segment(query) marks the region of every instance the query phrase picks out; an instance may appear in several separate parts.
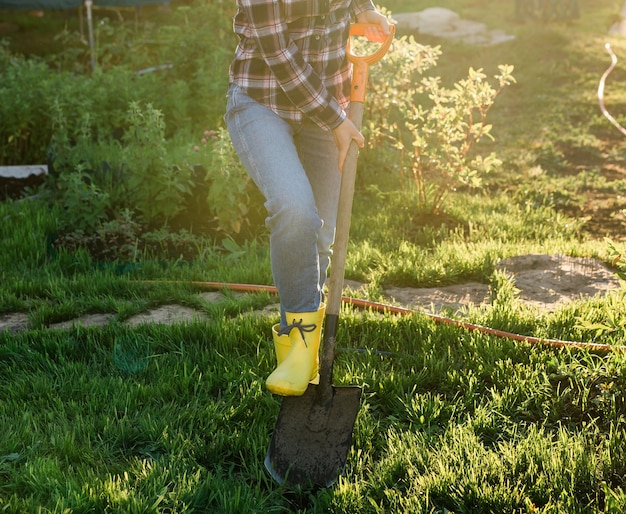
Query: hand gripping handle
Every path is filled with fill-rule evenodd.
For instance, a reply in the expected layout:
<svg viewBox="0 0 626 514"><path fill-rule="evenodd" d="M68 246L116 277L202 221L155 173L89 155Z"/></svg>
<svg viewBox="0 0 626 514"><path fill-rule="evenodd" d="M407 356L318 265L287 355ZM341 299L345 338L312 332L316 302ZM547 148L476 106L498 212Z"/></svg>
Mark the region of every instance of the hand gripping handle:
<svg viewBox="0 0 626 514"><path fill-rule="evenodd" d="M386 39L374 53L361 56L355 55L352 51L349 38L347 48L347 53L348 59L354 64L352 77L351 94L350 98L351 102L357 102L364 103L368 74L368 66L381 60L388 50L393 40L395 31L395 26L389 25L389 33ZM366 28L375 24L358 23L350 25L350 36L365 35Z"/></svg>

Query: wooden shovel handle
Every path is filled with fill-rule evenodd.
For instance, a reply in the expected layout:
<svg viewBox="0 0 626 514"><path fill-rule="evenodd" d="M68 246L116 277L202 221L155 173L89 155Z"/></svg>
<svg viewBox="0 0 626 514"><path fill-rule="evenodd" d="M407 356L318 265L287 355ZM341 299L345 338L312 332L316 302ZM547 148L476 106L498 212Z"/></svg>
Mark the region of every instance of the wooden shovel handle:
<svg viewBox="0 0 626 514"><path fill-rule="evenodd" d="M320 370L320 389L322 396L328 395L331 391L334 354L339 315L341 306L345 266L357 167L358 145L353 141L350 146L343 167L338 208L336 228L329 284L329 292L326 303L326 311ZM365 88L369 63L376 63L383 57L390 45L394 32L391 26L389 36L376 53L362 57L354 56L350 57L358 71L355 76L353 69L353 93L357 90L359 94L351 95L350 111L349 116L357 128L361 128L363 115ZM366 24L357 24L351 26L351 34L361 34L365 30Z"/></svg>
<svg viewBox="0 0 626 514"><path fill-rule="evenodd" d="M353 141L350 146L343 167L337 217L336 232L333 247L333 252L326 311L327 315L338 316L340 311L346 258L357 167L358 145ZM360 131L362 124L364 105L364 99L368 73L368 66L381 60L388 50L392 41L395 27L391 26L389 36L373 54L362 56L354 56L348 43L347 51L349 58L354 64L350 107L349 116L351 120ZM363 35L370 24L358 24L351 24L350 35Z"/></svg>
<svg viewBox="0 0 626 514"><path fill-rule="evenodd" d="M341 182L332 259L328 288L329 292L326 304L326 315L334 315L338 317L340 310L348 243L357 167L357 162L359 149L357 144L352 140L344 163ZM350 118L359 129L362 121L364 107L363 103L356 102L350 104ZM325 330L328 331L328 323Z"/></svg>

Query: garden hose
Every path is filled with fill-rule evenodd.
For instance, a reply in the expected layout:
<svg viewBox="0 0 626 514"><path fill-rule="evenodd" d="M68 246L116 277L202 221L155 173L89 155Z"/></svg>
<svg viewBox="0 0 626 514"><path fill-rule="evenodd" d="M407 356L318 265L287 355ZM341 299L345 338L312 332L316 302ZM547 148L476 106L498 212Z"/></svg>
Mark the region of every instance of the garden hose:
<svg viewBox="0 0 626 514"><path fill-rule="evenodd" d="M619 352L626 352L626 346L587 342L580 342L529 336L513 333L430 313L423 311L422 313L438 324L450 325L470 331L475 331L486 334L530 344L550 346L560 348L582 349L598 353ZM276 294L278 289L274 286L238 283L195 281L184 282L184 283L212 290L228 290L238 292L265 292ZM418 312L411 309L373 301L344 296L342 296L342 303L364 309L368 309L378 312L384 312L394 314L409 315ZM178 281L164 281L148 280L143 283L182 283Z"/></svg>
<svg viewBox="0 0 626 514"><path fill-rule="evenodd" d="M611 63L610 65L601 77L598 88L598 98L600 109L604 116L624 135L626 135L626 131L613 116L609 113L604 104L604 89L606 80L617 64L617 56L613 51L609 43L605 43L605 48L611 59Z"/></svg>

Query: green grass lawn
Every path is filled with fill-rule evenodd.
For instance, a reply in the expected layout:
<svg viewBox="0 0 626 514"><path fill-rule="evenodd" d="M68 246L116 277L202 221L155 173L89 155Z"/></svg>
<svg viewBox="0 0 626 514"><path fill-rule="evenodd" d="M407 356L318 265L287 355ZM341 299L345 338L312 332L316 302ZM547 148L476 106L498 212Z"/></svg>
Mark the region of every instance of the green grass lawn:
<svg viewBox="0 0 626 514"><path fill-rule="evenodd" d="M0 448L1 499L6 512L445 512L620 512L624 507L624 354L597 356L585 352L548 349L439 326L424 316L398 317L346 312L342 319L335 382L362 385L365 391L345 474L334 488L316 492L287 492L271 482L262 463L279 404L262 386L273 360L267 338L272 320L251 321L241 317L216 317L213 321L175 326L145 326L133 330L115 325L102 329L38 330L0 337L1 383L0 423L4 434Z"/></svg>
<svg viewBox="0 0 626 514"><path fill-rule="evenodd" d="M394 315L344 308L340 322L334 383L362 385L364 391L345 472L332 489L291 491L274 484L262 464L280 404L265 388L263 382L274 366L270 335L275 316L251 317L244 314L276 301L265 293L227 297L214 305L200 301L191 280L272 284L266 240L263 236L236 247L206 246L193 262L166 262L145 258L132 263L97 263L85 252L51 252L46 239L55 229L59 211L34 201L0 202L0 315L17 311L28 314L31 328L18 333L0 332L0 511L11 513L248 513L283 512L336 513L620 513L626 511L626 356L620 352L599 353L518 342L437 322L425 314ZM598 80L610 61L602 46L608 40L626 63L626 41L605 35L621 6L612 1L581 2L582 18L569 23L517 23L512 1L411 2L395 0L387 7L398 12L442 5L516 35L515 41L487 49L442 42L443 54L436 70L445 81L458 79L472 66L494 74L498 63L514 64L517 83L501 95L491 113L495 140L484 147L498 153L504 164L479 191L457 190L446 205L448 224L422 223L400 190L402 181L388 169L365 168L359 173L346 275L367 284L363 297L380 300L383 285L430 287L476 280L492 286L491 304L446 314L479 325L535 337L626 345L626 313L623 290L601 298L574 301L552 313L530 309L519 300L513 283L495 270L499 258L530 253L558 253L612 260L605 235L621 246L625 235L626 141L599 112L596 95ZM151 307L174 302L204 311L209 320L170 326L151 324L130 328L123 321ZM607 84L607 105L617 119L624 119L626 74L618 68ZM47 329L48 325L90 313L111 313L115 320L102 328Z"/></svg>

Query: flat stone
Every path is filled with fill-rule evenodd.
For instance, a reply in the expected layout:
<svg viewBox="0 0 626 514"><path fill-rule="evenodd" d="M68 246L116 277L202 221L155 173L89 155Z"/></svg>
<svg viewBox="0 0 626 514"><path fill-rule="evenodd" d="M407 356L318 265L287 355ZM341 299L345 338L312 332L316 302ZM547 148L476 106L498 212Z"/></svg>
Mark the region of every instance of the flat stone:
<svg viewBox="0 0 626 514"><path fill-rule="evenodd" d="M197 295L209 304L218 303L224 300L225 300L226 296L221 292L207 292Z"/></svg>
<svg viewBox="0 0 626 514"><path fill-rule="evenodd" d="M437 7L433 7L416 12L394 14L393 17L397 24L398 29L412 32L416 31L421 34L458 41L478 46L489 46L512 40L515 36L507 34L500 30L489 30L483 22L462 19L456 12L449 9Z"/></svg>
<svg viewBox="0 0 626 514"><path fill-rule="evenodd" d="M458 21L448 26L436 27L425 27L419 32L431 35L452 39L474 38L478 36L486 37L488 33L486 25L483 23L467 20L458 20Z"/></svg>
<svg viewBox="0 0 626 514"><path fill-rule="evenodd" d="M393 287L384 289L384 296L391 298L391 300L407 308L419 308L423 310L435 313L439 312L444 309L450 308L456 311L464 307L472 305L479 305L488 302L489 298L489 286L485 284L473 282L463 284L447 286L443 286L438 288L423 288Z"/></svg>
<svg viewBox="0 0 626 514"><path fill-rule="evenodd" d="M181 323L187 323L196 321L207 320L209 319L207 315L203 313L187 307L173 304L171 305L166 305L155 308L143 313L133 316L126 320L125 325L132 326L136 326L148 323L159 323L169 325Z"/></svg>
<svg viewBox="0 0 626 514"><path fill-rule="evenodd" d="M622 36L626 36L626 19L622 19L622 20L613 24L608 31L609 35Z"/></svg>
<svg viewBox="0 0 626 514"><path fill-rule="evenodd" d="M9 313L7 314L0 315L0 332L5 331L16 333L28 329L30 325L28 315L24 313Z"/></svg>
<svg viewBox="0 0 626 514"><path fill-rule="evenodd" d="M67 329L75 326L88 327L94 326L99 327L103 326L110 322L111 319L115 317L113 314L103 314L97 313L95 314L88 314L74 319L52 324L47 327L50 329Z"/></svg>
<svg viewBox="0 0 626 514"><path fill-rule="evenodd" d="M620 278L599 260L592 258L581 258L562 255L530 254L503 259L497 267L511 277L516 287L519 291L519 298L529 305L535 306L545 310L553 310L556 306L564 304L569 301L608 293L613 290L619 290L621 287Z"/></svg>
<svg viewBox="0 0 626 514"><path fill-rule="evenodd" d="M275 303L277 304L272 304L268 305L261 309L257 309L255 310L242 313L242 317L251 317L255 318L260 317L280 317L280 303Z"/></svg>
<svg viewBox="0 0 626 514"><path fill-rule="evenodd" d="M367 284L362 283L354 280L345 279L343 283L344 294L348 294L356 292L364 292L367 288Z"/></svg>
<svg viewBox="0 0 626 514"><path fill-rule="evenodd" d="M515 36L507 33L502 30L495 29L490 31L491 40L490 44L495 45L511 41L515 39Z"/></svg>
<svg viewBox="0 0 626 514"><path fill-rule="evenodd" d="M621 20L616 22L610 27L608 31L609 35L620 36L626 36L626 2L622 7L620 12Z"/></svg>

